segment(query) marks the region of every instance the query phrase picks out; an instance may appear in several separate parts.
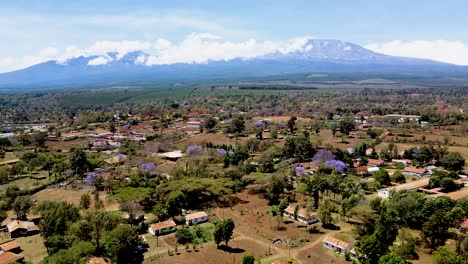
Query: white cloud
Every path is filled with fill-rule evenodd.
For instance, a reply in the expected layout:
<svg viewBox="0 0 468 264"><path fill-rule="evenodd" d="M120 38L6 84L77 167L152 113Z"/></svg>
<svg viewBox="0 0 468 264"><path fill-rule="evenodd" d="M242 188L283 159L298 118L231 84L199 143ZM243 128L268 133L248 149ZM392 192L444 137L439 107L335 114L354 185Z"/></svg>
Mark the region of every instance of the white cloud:
<svg viewBox="0 0 468 264"><path fill-rule="evenodd" d="M154 43L154 48L157 50L163 50L168 48L172 46L172 44L169 40L160 38L161 39L156 40L155 45Z"/></svg>
<svg viewBox="0 0 468 264"><path fill-rule="evenodd" d="M396 40L384 43L374 43L366 45L365 47L374 51L390 55L399 56L421 58L461 65L468 65L468 44L459 41L437 40L429 41L425 40L405 41Z"/></svg>
<svg viewBox="0 0 468 264"><path fill-rule="evenodd" d="M19 58L8 57L0 60L0 67L4 69L19 69L49 60L56 60L60 63L66 63L68 59L84 56L99 56L89 62L89 65L102 65L121 58L129 52L140 50L151 55L149 56L139 56L134 62L138 64L153 65L180 63L205 63L211 60L228 60L236 58L243 58L247 59L275 52L288 53L296 51L310 51L315 47L307 42L311 37L305 36L283 41L259 41L255 39L248 39L244 41L228 41L215 34L205 32L188 34L181 42L175 43L163 38L158 38L153 41L98 41L87 47L79 47L71 45L61 50L54 47L48 47L41 50L36 55ZM431 41L419 40L415 41L393 41L386 43L375 43L364 46L375 51L391 55L432 59L434 60L458 64L468 65L468 45L461 42L441 40ZM107 54L114 51L117 55L113 58Z"/></svg>
<svg viewBox="0 0 468 264"><path fill-rule="evenodd" d="M104 65L108 63L110 61L105 57L98 57L94 59L93 59L88 62L88 65L96 66L97 65Z"/></svg>

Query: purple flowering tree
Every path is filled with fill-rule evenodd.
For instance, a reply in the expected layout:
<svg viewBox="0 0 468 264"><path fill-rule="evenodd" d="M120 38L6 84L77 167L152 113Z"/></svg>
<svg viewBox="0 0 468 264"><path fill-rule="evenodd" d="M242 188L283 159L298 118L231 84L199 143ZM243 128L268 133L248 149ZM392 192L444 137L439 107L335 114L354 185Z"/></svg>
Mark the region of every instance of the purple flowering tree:
<svg viewBox="0 0 468 264"><path fill-rule="evenodd" d="M296 175L306 175L307 173L307 172L304 167L300 166L296 166L295 169Z"/></svg>
<svg viewBox="0 0 468 264"><path fill-rule="evenodd" d="M332 152L328 150L324 149L321 149L314 155L313 160L314 164L317 166L319 166L321 164L334 159L334 156Z"/></svg>
<svg viewBox="0 0 468 264"><path fill-rule="evenodd" d="M156 165L154 163L150 162L148 163L144 163L140 165L140 167L141 171L145 174L149 174L150 173L155 169L156 169Z"/></svg>
<svg viewBox="0 0 468 264"><path fill-rule="evenodd" d="M95 173L91 172L87 173L87 175L85 179L85 183L90 186L92 186L97 176Z"/></svg>
<svg viewBox="0 0 468 264"><path fill-rule="evenodd" d="M224 156L226 154L226 150L221 148L217 148L219 149L216 149L217 153L222 156Z"/></svg>
<svg viewBox="0 0 468 264"><path fill-rule="evenodd" d="M332 168L333 168L337 171L341 173L348 167L341 161L337 160L332 159L334 160L329 160L325 162L325 166L326 165Z"/></svg>
<svg viewBox="0 0 468 264"><path fill-rule="evenodd" d="M201 154L202 150L203 150L201 146L193 145L192 145L188 147L186 151L188 153L186 154L193 155L197 155Z"/></svg>
<svg viewBox="0 0 468 264"><path fill-rule="evenodd" d="M264 129L265 127L265 123L261 120L259 120L254 123L254 127L260 128Z"/></svg>

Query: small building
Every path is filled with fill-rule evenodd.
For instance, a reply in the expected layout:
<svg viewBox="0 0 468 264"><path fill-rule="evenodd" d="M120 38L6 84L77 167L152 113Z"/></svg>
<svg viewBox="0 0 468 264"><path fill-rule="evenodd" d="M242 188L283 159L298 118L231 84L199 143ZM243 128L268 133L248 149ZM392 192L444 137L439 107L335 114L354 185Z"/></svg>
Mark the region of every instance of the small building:
<svg viewBox="0 0 468 264"><path fill-rule="evenodd" d="M297 213L297 221L307 224L311 224L315 223L319 221L318 217L316 214L312 214L308 212L303 208L299 207ZM286 216L294 220L295 220L295 209L296 205L291 204L285 209L284 214Z"/></svg>
<svg viewBox="0 0 468 264"><path fill-rule="evenodd" d="M10 233L11 238L15 238L18 237L31 235L36 233L40 230L39 229L34 223L29 221L14 220L8 224L7 225L8 232Z"/></svg>
<svg viewBox="0 0 468 264"><path fill-rule="evenodd" d="M426 170L425 168L407 167L403 170L402 174L406 176L413 176L422 177L427 176L429 175Z"/></svg>
<svg viewBox="0 0 468 264"><path fill-rule="evenodd" d="M366 148L365 155L368 156L373 155L371 154L375 151L374 150L373 148L368 148L367 150Z"/></svg>
<svg viewBox="0 0 468 264"><path fill-rule="evenodd" d="M189 214L188 213L185 217L187 226L188 225L193 225L201 223L208 221L208 214L203 211L199 211L201 212L197 212Z"/></svg>
<svg viewBox="0 0 468 264"><path fill-rule="evenodd" d="M169 160L175 161L182 157L183 157L183 155L182 151L178 150L175 151L162 153L157 155L164 158L165 158Z"/></svg>
<svg viewBox="0 0 468 264"><path fill-rule="evenodd" d="M156 236L162 235L165 234L172 232L176 230L176 223L172 220L167 220L167 221L156 223L149 226L148 231L151 235Z"/></svg>
<svg viewBox="0 0 468 264"><path fill-rule="evenodd" d="M327 236L322 242L324 247L332 250L340 254L345 254L345 252L349 252L351 249L352 248L350 244L335 238Z"/></svg>
<svg viewBox="0 0 468 264"><path fill-rule="evenodd" d="M196 129L198 130L204 127L204 121L202 120L188 120L186 124L186 128L191 129Z"/></svg>
<svg viewBox="0 0 468 264"><path fill-rule="evenodd" d="M11 239L0 243L0 252L7 252L20 253L21 249L21 245L20 244L17 240L13 239Z"/></svg>
<svg viewBox="0 0 468 264"><path fill-rule="evenodd" d="M381 167L379 166L384 166L385 162L383 160L377 159L368 159L368 164L374 166Z"/></svg>
<svg viewBox="0 0 468 264"><path fill-rule="evenodd" d="M356 167L356 173L361 176L365 176L369 174L368 168L365 166L360 166Z"/></svg>
<svg viewBox="0 0 468 264"><path fill-rule="evenodd" d="M392 162L395 163L402 163L405 167L412 163L412 160L408 159L392 159Z"/></svg>
<svg viewBox="0 0 468 264"><path fill-rule="evenodd" d="M411 191L416 191L428 185L429 185L429 178L424 178L419 180L399 185L378 190L378 196L382 197L383 198L389 198L393 193L398 192L402 190Z"/></svg>
<svg viewBox="0 0 468 264"><path fill-rule="evenodd" d="M0 253L0 264L8 264L16 262L22 262L24 259L24 257L20 255L16 254L12 252L2 252L4 253Z"/></svg>
<svg viewBox="0 0 468 264"><path fill-rule="evenodd" d="M378 167L371 167L367 168L367 170L369 174L373 174L379 171L381 169Z"/></svg>
<svg viewBox="0 0 468 264"><path fill-rule="evenodd" d="M456 201L468 197L468 187L467 189L466 187L459 190L452 192L446 193L442 193L442 192L435 194L429 196L433 197L439 197L444 196Z"/></svg>

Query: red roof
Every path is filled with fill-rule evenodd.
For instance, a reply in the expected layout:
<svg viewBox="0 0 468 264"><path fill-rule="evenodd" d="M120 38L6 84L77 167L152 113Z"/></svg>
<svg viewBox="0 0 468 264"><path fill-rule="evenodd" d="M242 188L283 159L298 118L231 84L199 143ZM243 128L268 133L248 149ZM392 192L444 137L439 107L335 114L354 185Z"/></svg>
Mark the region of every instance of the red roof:
<svg viewBox="0 0 468 264"><path fill-rule="evenodd" d="M375 159L368 159L368 163L374 165L379 165L384 164L384 161L383 160Z"/></svg>
<svg viewBox="0 0 468 264"><path fill-rule="evenodd" d="M20 248L20 243L17 241L13 239L14 240L3 241L5 242L0 243L0 249L5 252L10 251L14 249Z"/></svg>
<svg viewBox="0 0 468 264"><path fill-rule="evenodd" d="M176 226L176 223L172 220L167 220L167 221L156 223L151 225L150 227L154 230L160 230L165 228L174 227Z"/></svg>
<svg viewBox="0 0 468 264"><path fill-rule="evenodd" d="M24 259L24 257L20 255L10 252L4 252L0 254L0 264L7 264L11 263Z"/></svg>
<svg viewBox="0 0 468 264"><path fill-rule="evenodd" d="M427 171L423 168L420 168L420 169L413 167L406 167L404 170L404 172L406 172L419 174L423 174Z"/></svg>

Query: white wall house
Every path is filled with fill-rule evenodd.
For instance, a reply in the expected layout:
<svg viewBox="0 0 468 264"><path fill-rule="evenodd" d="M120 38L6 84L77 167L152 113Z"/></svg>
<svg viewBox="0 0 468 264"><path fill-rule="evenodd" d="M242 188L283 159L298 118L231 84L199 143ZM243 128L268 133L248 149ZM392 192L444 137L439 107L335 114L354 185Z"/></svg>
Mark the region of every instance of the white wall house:
<svg viewBox="0 0 468 264"><path fill-rule="evenodd" d="M188 213L185 217L187 226L188 225L193 225L201 223L208 221L208 216L205 212L201 211L202 212L197 212L189 214Z"/></svg>
<svg viewBox="0 0 468 264"><path fill-rule="evenodd" d="M318 215L307 212L304 208L299 208L297 214L297 221L307 224L312 224L318 222L319 222ZM284 210L284 215L291 219L295 220L294 217L295 205L290 205Z"/></svg>
<svg viewBox="0 0 468 264"><path fill-rule="evenodd" d="M148 231L150 234L154 236L164 234L169 233L176 230L176 223L172 220L167 220L167 221L156 223L149 226Z"/></svg>

